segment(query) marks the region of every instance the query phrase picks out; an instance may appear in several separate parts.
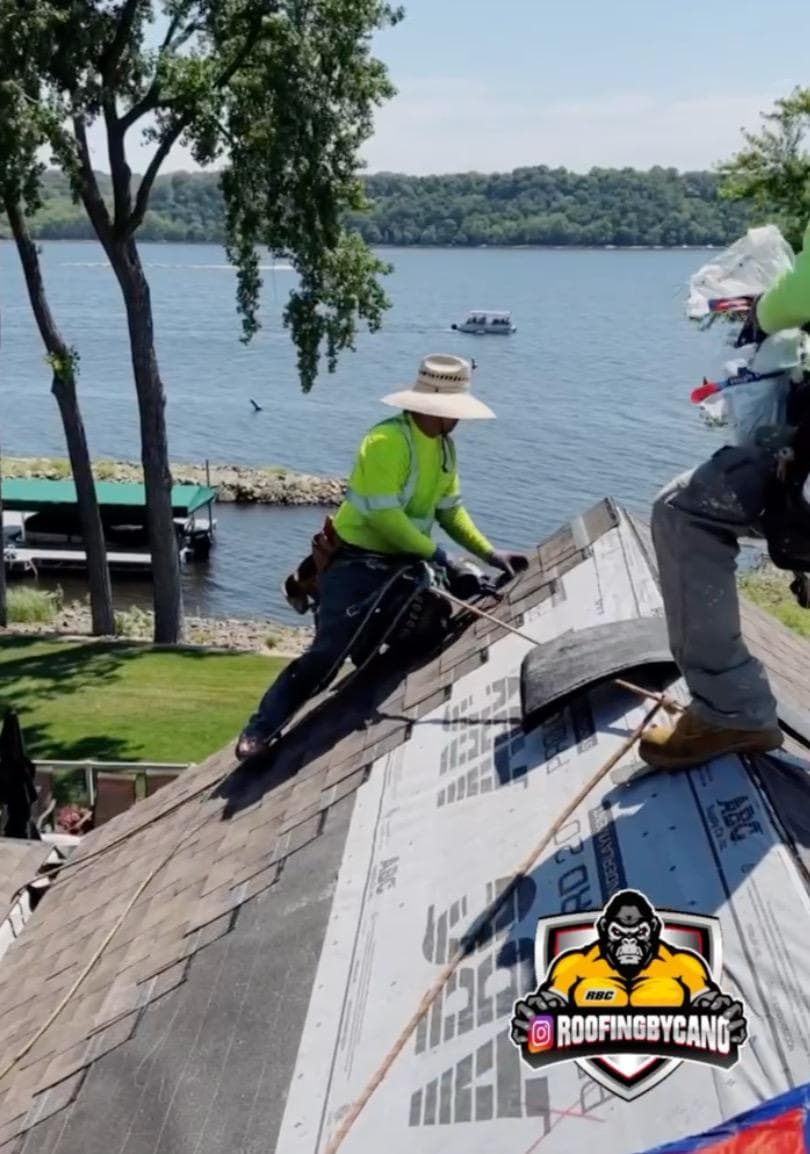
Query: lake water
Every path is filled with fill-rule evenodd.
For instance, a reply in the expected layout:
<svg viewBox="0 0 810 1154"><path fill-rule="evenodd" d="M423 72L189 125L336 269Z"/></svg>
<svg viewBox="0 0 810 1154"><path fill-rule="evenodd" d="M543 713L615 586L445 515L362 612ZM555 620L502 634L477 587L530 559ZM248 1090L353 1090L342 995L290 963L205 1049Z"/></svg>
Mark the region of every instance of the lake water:
<svg viewBox="0 0 810 1154"><path fill-rule="evenodd" d="M475 390L497 413L498 420L460 426L457 439L466 504L482 529L500 546L518 548L534 544L575 513L606 494L645 514L657 489L675 473L693 466L719 444L719 435L703 428L687 394L729 355L717 334L698 334L684 319L683 301L686 279L709 255L696 251L390 250L383 255L396 266L386 285L393 304L380 334L361 334L356 353L346 355L335 375L324 374L309 395L302 394L295 374L294 353L279 319L295 274L266 264L262 331L250 347L241 346L234 302L235 277L217 246L143 245L141 250L152 290L158 353L166 390L171 457L176 461L283 465L306 471L345 475L364 429L387 414L378 397L412 380L421 355L446 351L476 358ZM137 411L120 292L100 249L88 243L43 243L42 259L53 311L65 337L81 353L80 396L93 457L139 458ZM322 519L322 510L241 508L218 506L219 540L208 566L186 568L187 610L221 616L272 616L295 621L279 593L280 582ZM65 455L61 425L14 249L0 242L0 444L5 455ZM519 331L509 338L463 336L449 330L471 307L510 308ZM127 587L119 595L148 602L148 590ZM264 407L254 414L250 397Z"/></svg>

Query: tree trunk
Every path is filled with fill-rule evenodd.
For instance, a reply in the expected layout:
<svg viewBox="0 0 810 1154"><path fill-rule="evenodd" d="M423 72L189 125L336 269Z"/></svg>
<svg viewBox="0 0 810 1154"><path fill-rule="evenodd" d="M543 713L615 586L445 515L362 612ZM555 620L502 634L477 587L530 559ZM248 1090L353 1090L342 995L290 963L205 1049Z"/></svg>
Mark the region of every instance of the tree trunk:
<svg viewBox="0 0 810 1154"><path fill-rule="evenodd" d="M3 515L2 490L2 448L0 445L0 628L6 628L8 624L4 548Z"/></svg>
<svg viewBox="0 0 810 1154"><path fill-rule="evenodd" d="M5 563L4 548L5 541L4 536L3 508L2 497L2 445L0 445L0 628L6 628L8 624ZM2 338L0 334L0 347L2 344Z"/></svg>
<svg viewBox="0 0 810 1154"><path fill-rule="evenodd" d="M154 616L154 639L156 643L177 644L183 637L183 606L178 544L173 518L171 494L172 487L165 417L165 395L154 346L154 334L150 292L134 240L121 243L113 241L108 248L108 254L123 293L128 321L132 360L140 417L141 447L152 563Z"/></svg>
<svg viewBox="0 0 810 1154"><path fill-rule="evenodd" d="M21 262L31 305L42 339L52 363L53 376L51 389L60 409L77 497L77 503L86 555L93 634L98 635L112 635L115 629L111 587L103 528L99 511L88 446L77 399L72 355L54 322L46 296L37 249L31 238L19 204L6 202L5 206Z"/></svg>
<svg viewBox="0 0 810 1154"><path fill-rule="evenodd" d="M88 445L72 374L62 375L54 370L51 389L60 409L76 492L78 509L86 555L91 606L92 630L95 635L110 636L116 633L105 538L96 493Z"/></svg>

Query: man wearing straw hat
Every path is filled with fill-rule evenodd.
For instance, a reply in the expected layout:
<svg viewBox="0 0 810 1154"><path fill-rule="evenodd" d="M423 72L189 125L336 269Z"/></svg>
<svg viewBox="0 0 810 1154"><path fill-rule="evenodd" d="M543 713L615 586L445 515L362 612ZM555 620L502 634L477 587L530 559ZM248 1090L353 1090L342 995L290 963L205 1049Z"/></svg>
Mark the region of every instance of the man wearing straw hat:
<svg viewBox="0 0 810 1154"><path fill-rule="evenodd" d="M422 559L452 574L459 567L430 537L435 520L459 547L510 577L527 566L523 555L497 551L477 528L463 505L452 434L459 420L492 419L495 414L471 393L471 365L460 357L433 354L423 359L413 386L382 398L384 403L401 410L399 414L374 426L363 439L356 457L346 498L334 518L329 563L319 575L315 640L308 651L289 665L269 689L240 737L236 752L240 760L260 752L279 732L291 715L336 672L366 611L395 570L407 560Z"/></svg>

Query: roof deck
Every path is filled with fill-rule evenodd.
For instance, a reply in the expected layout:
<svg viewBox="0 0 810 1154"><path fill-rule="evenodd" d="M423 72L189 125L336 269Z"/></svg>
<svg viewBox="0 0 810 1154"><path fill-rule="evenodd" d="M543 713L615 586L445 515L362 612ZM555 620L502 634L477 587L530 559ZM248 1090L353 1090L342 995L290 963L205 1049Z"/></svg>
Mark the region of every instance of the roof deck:
<svg viewBox="0 0 810 1154"><path fill-rule="evenodd" d="M405 672L383 657L356 681L350 696L326 695L312 703L266 768L235 767L229 747L86 837L0 965L0 1066L27 1042L71 988L115 925L114 937L35 1048L0 1085L0 1153L14 1154L231 1154L235 1151L320 1154L456 947L522 861L643 718L647 705L608 684L588 691L532 729L521 718L518 673L533 644L463 615L443 652ZM690 773L651 776L619 788L609 776L587 792L530 872L520 877L489 933L475 935L452 982L443 987L349 1133L340 1154L520 1154L636 1153L694 1133L810 1078L810 1008L805 988L810 956L810 892L803 857L809 847L810 645L745 609L746 636L772 671L782 713L791 712L792 757L719 759ZM538 1073L522 1065L507 1036L512 1004L533 982L533 937L538 916L597 907L624 884L639 886L658 905L717 917L723 934L724 988L743 999L754 1041L732 1073L685 1065L632 1104L614 1097L572 1064ZM661 615L661 599L643 525L604 501L545 541L503 601L482 604L539 643L593 625Z"/></svg>

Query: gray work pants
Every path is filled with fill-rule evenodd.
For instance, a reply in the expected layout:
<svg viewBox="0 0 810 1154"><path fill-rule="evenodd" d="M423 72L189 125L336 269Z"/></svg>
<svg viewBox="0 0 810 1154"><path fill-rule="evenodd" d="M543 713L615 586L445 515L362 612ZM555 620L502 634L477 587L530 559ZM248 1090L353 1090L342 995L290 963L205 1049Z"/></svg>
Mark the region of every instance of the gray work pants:
<svg viewBox="0 0 810 1154"><path fill-rule="evenodd" d="M766 482L773 465L773 455L753 447L724 447L696 469L675 479L654 501L651 524L672 653L688 685L697 714L714 726L739 729L756 729L777 725L776 705L764 668L748 651L741 634L739 604L735 573L740 537L761 537L760 519L764 503Z"/></svg>

